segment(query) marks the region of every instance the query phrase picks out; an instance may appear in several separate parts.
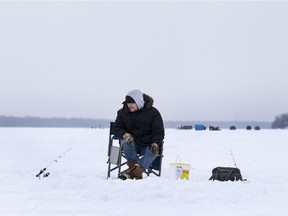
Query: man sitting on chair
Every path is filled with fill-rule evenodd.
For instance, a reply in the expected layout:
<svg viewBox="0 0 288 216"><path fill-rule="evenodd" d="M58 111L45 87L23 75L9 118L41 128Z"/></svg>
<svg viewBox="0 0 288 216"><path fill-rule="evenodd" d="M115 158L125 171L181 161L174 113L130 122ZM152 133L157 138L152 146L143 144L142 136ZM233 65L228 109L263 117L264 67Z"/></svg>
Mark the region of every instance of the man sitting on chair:
<svg viewBox="0 0 288 216"><path fill-rule="evenodd" d="M115 136L122 138L121 146L127 161L128 169L120 173L119 178L124 180L129 179L142 179L142 171L144 173L159 153L159 147L162 143L164 139L164 130L163 121L160 113L153 105L154 102L152 98L146 94L143 94L140 90L136 89L127 93L123 106L124 107L118 110L116 119L112 129Z"/></svg>

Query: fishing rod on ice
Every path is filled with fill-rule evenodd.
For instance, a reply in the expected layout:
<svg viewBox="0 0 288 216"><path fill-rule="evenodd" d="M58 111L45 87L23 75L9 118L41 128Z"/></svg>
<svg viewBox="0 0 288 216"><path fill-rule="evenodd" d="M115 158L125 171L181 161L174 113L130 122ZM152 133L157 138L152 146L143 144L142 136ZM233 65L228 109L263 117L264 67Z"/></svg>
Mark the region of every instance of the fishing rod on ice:
<svg viewBox="0 0 288 216"><path fill-rule="evenodd" d="M42 178L48 177L50 174L50 172L45 172L49 166L50 167L53 163L57 163L59 159L63 158L71 149L72 148L69 148L55 159L48 164L47 166L40 170L38 174L35 176L38 177L40 179L41 179L41 175L43 175Z"/></svg>
<svg viewBox="0 0 288 216"><path fill-rule="evenodd" d="M231 149L230 151L231 155L234 162L235 167L238 168L234 157Z"/></svg>
<svg viewBox="0 0 288 216"><path fill-rule="evenodd" d="M235 159L233 155L232 150L230 150L231 155L234 162L235 167L238 169L239 169L237 166ZM247 179L245 178L241 181L247 181ZM239 171L240 173L240 170Z"/></svg>

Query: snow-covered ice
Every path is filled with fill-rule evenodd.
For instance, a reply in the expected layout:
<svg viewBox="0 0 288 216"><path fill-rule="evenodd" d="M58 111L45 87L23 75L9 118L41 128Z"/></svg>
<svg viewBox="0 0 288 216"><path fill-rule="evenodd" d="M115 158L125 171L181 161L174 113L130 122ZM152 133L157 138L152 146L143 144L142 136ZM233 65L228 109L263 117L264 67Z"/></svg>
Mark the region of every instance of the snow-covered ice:
<svg viewBox="0 0 288 216"><path fill-rule="evenodd" d="M116 178L116 172L111 178L107 180L107 161L108 129L60 128L0 128L0 216L55 216L84 216L88 215L139 216L159 215L172 216L201 216L205 215L264 216L288 216L287 200L288 188L288 173L286 167L288 163L288 130L239 130L203 131L166 129L162 174L160 178L152 175L141 180L131 180L123 181ZM247 182L228 182L208 181L213 168L217 166L235 166L230 151L232 151L237 165ZM191 164L190 176L189 180L170 180L169 175L169 162L175 162L177 157L181 157L181 161ZM35 177L38 172L50 164L47 170L51 175L47 178L39 179Z"/></svg>

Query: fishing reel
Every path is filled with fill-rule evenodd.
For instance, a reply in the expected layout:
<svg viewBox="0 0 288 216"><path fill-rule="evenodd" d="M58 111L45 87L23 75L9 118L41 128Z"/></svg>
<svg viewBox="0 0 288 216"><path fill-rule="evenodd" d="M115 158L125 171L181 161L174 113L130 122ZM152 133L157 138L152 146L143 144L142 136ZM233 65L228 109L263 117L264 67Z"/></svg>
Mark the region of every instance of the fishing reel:
<svg viewBox="0 0 288 216"><path fill-rule="evenodd" d="M41 174L43 179L44 178L45 178L49 176L50 174L50 172L45 173L46 169L47 168L44 168L40 170L40 172L35 176L38 177L40 180L41 178Z"/></svg>
<svg viewBox="0 0 288 216"><path fill-rule="evenodd" d="M45 172L48 167L49 167L54 163L58 163L58 159L61 158L62 158L63 154L64 155L72 149L70 148L65 151L67 152L63 152L61 156L60 154L57 159L53 160L49 165L42 169L40 171L36 176L38 179L39 177L39 179L48 177L50 174L50 172Z"/></svg>

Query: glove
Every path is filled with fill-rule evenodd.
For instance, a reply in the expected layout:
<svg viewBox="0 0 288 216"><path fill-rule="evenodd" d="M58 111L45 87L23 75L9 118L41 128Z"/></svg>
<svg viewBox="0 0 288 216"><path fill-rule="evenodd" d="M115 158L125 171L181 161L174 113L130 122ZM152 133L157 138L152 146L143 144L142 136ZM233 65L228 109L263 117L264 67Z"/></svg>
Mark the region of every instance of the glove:
<svg viewBox="0 0 288 216"><path fill-rule="evenodd" d="M131 144L134 140L133 136L129 133L125 133L123 136L123 139L126 143Z"/></svg>
<svg viewBox="0 0 288 216"><path fill-rule="evenodd" d="M151 153L155 156L157 156L159 153L159 148L158 144L154 143L152 143L150 149Z"/></svg>

